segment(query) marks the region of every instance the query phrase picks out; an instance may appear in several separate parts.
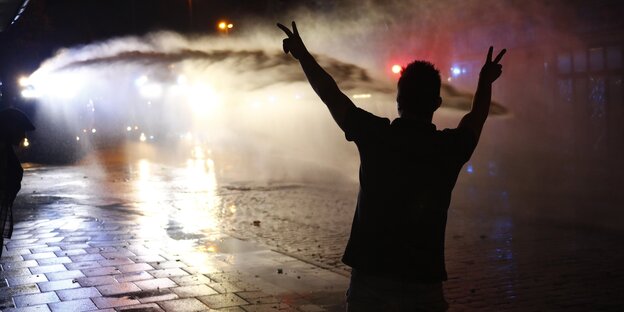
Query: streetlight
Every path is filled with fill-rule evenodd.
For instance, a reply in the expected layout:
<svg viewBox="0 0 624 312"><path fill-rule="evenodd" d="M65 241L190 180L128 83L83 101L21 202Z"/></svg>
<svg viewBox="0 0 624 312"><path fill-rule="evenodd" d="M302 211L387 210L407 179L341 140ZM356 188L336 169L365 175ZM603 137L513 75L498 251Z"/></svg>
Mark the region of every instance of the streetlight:
<svg viewBox="0 0 624 312"><path fill-rule="evenodd" d="M233 24L225 21L222 21L217 24L219 30L227 35L229 34L229 30L233 28L234 26Z"/></svg>

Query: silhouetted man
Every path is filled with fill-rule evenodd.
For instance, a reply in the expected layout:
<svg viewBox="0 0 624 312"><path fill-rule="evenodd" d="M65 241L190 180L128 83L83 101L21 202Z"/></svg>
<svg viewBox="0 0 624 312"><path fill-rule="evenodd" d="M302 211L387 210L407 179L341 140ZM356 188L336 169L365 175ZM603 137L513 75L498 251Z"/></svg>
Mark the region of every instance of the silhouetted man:
<svg viewBox="0 0 624 312"><path fill-rule="evenodd" d="M18 146L26 137L25 132L36 129L26 115L17 109L9 108L0 111L0 233L2 237L0 241L0 257L2 253L4 238L10 238L13 230L13 221L12 206L17 194L21 187L21 182L23 175L23 170L12 146Z"/></svg>
<svg viewBox="0 0 624 312"><path fill-rule="evenodd" d="M447 216L452 191L462 167L469 159L477 144L490 107L492 84L502 73L502 67L499 63L504 54L504 49L492 60L493 47L489 48L487 58L481 72L472 110L463 117L456 129L437 130L432 123L433 112L441 105L440 89L441 83L439 72L430 62L415 61L403 69L398 83L397 106L399 117L391 122L386 118L378 117L355 106L349 98L340 91L335 81L315 60L305 47L293 22L292 31L283 25L277 24L288 36L283 42L284 51L293 55L300 63L313 89L327 106L339 127L344 131L347 140L355 142L360 154L360 189L350 236L342 261L352 267L351 281L347 295L348 311L445 311L448 306L443 296L442 281L447 279L444 256L444 241Z"/></svg>

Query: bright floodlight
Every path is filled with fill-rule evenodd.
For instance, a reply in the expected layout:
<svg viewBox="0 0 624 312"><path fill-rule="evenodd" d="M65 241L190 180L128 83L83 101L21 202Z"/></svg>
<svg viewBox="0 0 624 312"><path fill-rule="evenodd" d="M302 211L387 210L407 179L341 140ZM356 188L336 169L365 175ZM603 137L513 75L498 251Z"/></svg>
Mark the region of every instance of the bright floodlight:
<svg viewBox="0 0 624 312"><path fill-rule="evenodd" d="M218 28L222 30L225 30L227 27L228 26L226 22L221 22L218 24Z"/></svg>
<svg viewBox="0 0 624 312"><path fill-rule="evenodd" d="M177 78L177 84L180 85L186 85L188 81L187 77L184 75L179 75Z"/></svg>
<svg viewBox="0 0 624 312"><path fill-rule="evenodd" d="M194 113L198 116L206 116L221 105L221 98L212 87L204 83L200 83L192 86L187 91L186 97L189 105Z"/></svg>
<svg viewBox="0 0 624 312"><path fill-rule="evenodd" d="M26 87L31 84L28 77L23 76L18 79L18 82L21 87Z"/></svg>
<svg viewBox="0 0 624 312"><path fill-rule="evenodd" d="M32 99L40 97L40 95L36 90L32 89L25 89L21 91L21 96L27 99Z"/></svg>
<svg viewBox="0 0 624 312"><path fill-rule="evenodd" d="M83 78L78 75L71 73L54 73L52 74L42 74L36 75L26 78L20 78L18 82L23 88L21 92L22 97L27 98L54 98L62 100L69 100L76 96L80 92L83 82Z"/></svg>
<svg viewBox="0 0 624 312"><path fill-rule="evenodd" d="M400 65L396 64L394 65L393 65L391 69L393 73L397 74L401 73L402 69L402 67Z"/></svg>
<svg viewBox="0 0 624 312"><path fill-rule="evenodd" d="M141 86L145 85L148 81L148 80L147 76L143 75L141 76L135 80L135 84L140 87Z"/></svg>
<svg viewBox="0 0 624 312"><path fill-rule="evenodd" d="M161 86L153 83L149 84L143 85L139 87L139 91L142 96L146 98L159 98L163 91Z"/></svg>

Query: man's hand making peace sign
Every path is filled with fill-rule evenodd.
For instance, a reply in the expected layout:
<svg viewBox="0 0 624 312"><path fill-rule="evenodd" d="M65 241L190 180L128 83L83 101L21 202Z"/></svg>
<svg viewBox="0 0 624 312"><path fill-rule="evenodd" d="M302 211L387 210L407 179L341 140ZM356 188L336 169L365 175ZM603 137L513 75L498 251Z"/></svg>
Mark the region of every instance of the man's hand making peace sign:
<svg viewBox="0 0 624 312"><path fill-rule="evenodd" d="M501 50L494 60L492 60L493 51L493 47L491 46L488 51L485 63L480 72L478 85L473 102L472 110L464 116L460 122L458 128L468 128L472 130L478 140L488 115L491 103L492 87L492 83L500 77L502 73L502 65L499 63L506 51L506 49Z"/></svg>
<svg viewBox="0 0 624 312"><path fill-rule="evenodd" d="M295 22L293 20L292 25L292 31L287 27L279 23L276 25L288 36L283 41L283 49L285 53L291 53L294 58L298 60L309 82L313 89L329 109L331 114L338 126L344 129L345 118L347 111L355 106L347 96L343 94L340 90L334 79L320 66L306 48L300 36Z"/></svg>
<svg viewBox="0 0 624 312"><path fill-rule="evenodd" d="M283 40L283 49L285 53L291 53L295 59L299 59L306 54L309 54L300 36L295 22L293 20L292 25L293 30L292 31L287 27L279 23L277 25L288 37Z"/></svg>
<svg viewBox="0 0 624 312"><path fill-rule="evenodd" d="M501 50L501 51L492 62L493 49L492 45L488 51L486 61L481 70L480 74L480 78L483 82L492 83L499 78L502 73L502 65L499 63L503 56L506 52L506 49Z"/></svg>

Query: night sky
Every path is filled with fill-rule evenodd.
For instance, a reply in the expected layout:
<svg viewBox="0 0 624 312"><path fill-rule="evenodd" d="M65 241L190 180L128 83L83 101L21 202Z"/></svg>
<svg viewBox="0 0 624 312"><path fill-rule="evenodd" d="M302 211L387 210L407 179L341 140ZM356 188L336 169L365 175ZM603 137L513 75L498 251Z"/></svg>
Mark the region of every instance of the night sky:
<svg viewBox="0 0 624 312"><path fill-rule="evenodd" d="M274 21L280 15L296 6L304 6L317 9L326 9L330 6L327 1L303 0L296 1L274 0L247 1L241 0L213 1L209 0L32 0L21 18L5 32L0 34L0 41L4 44L0 50L1 79L6 82L17 74L31 72L39 66L40 62L51 56L59 48L78 45L119 36L132 35L139 35L158 30L171 30L182 33L214 34L218 32L216 25L220 20L227 19L235 22L237 27L245 27L244 21L251 17Z"/></svg>

